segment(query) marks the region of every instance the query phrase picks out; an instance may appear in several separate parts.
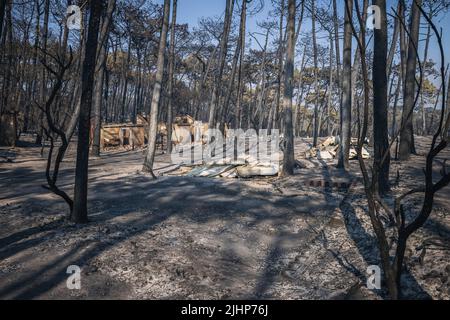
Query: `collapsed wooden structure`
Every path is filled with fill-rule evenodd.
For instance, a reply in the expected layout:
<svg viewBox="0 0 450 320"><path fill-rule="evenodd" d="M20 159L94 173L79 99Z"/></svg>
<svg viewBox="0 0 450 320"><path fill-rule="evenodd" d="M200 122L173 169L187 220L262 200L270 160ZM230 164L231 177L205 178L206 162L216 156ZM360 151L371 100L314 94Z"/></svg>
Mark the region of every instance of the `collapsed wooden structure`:
<svg viewBox="0 0 450 320"><path fill-rule="evenodd" d="M142 148L148 143L148 121L146 117L140 114L137 118L136 124L131 123L117 124L103 124L101 130L100 144L102 149L109 147L121 147ZM200 124L194 120L190 115L176 116L172 125L172 143L176 145L188 139L195 139L196 133L195 128L201 127L200 137L204 134L208 128L208 124ZM157 143L163 146L167 137L167 125L163 122L158 123L157 138Z"/></svg>

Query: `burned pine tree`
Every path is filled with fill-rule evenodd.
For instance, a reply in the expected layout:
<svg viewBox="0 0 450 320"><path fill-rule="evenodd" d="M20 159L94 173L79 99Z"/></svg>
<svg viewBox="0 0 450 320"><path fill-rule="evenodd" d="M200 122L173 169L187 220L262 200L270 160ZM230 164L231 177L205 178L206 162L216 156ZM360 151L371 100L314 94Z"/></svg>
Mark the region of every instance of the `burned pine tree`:
<svg viewBox="0 0 450 320"><path fill-rule="evenodd" d="M73 211L71 217L72 221L78 223L86 223L88 220L87 203L88 189L88 172L91 114L93 95L95 69L97 58L98 37L101 17L104 9L104 1L95 1L91 0L89 4L90 14L85 53L83 64L81 83L81 97L80 112L78 126L78 134L77 155L75 176L74 199Z"/></svg>
<svg viewBox="0 0 450 320"><path fill-rule="evenodd" d="M402 116L402 129L400 136L399 156L400 160L408 160L411 155L415 153L414 140L413 115L415 103L416 81L417 59L417 53L419 41L420 23L421 18L420 7L422 4L422 0L413 0L412 3L411 15L409 31L407 32L409 41L408 45L406 63L404 85L404 102Z"/></svg>
<svg viewBox="0 0 450 320"><path fill-rule="evenodd" d="M292 114L293 85L294 67L295 45L295 28L296 6L296 0L289 0L288 5L287 44L285 68L285 81L283 102L284 104L284 150L284 157L281 175L286 176L293 175L294 173L295 160L294 153L294 138Z"/></svg>
<svg viewBox="0 0 450 320"><path fill-rule="evenodd" d="M374 103L373 111L374 165L377 169L378 175L376 178L377 189L380 194L386 194L389 190L389 178L390 154L388 136L388 81L387 72L388 68L387 64L388 40L387 23L386 0L376 0L372 3L380 8L380 29L374 29L374 48L373 71L373 105ZM389 155L385 156L386 152Z"/></svg>
<svg viewBox="0 0 450 320"><path fill-rule="evenodd" d="M352 76L351 72L352 40L352 30L353 8L353 0L345 0L345 4L346 8L345 13L344 36L343 57L342 88L342 97L340 123L340 142L338 162L338 167L343 168L347 170L349 167L349 156L351 137L351 121L352 117L351 112L351 99L352 95L351 88L352 87L351 82Z"/></svg>
<svg viewBox="0 0 450 320"><path fill-rule="evenodd" d="M213 86L210 105L209 110L209 118L208 122L210 128L215 128L217 121L218 106L221 94L222 87L221 85L228 49L228 40L230 32L232 18L234 5L234 0L226 0L225 18L224 19L223 31L220 42L220 47L218 65L218 69Z"/></svg>
<svg viewBox="0 0 450 320"><path fill-rule="evenodd" d="M102 118L101 120L102 106L104 107L103 98L103 90L105 79L106 68L108 49L109 34L116 5L116 0L108 0L107 8L103 15L102 19L97 51L97 58L95 74L95 80L93 98L93 105L91 125L92 127L91 145L92 145L90 154L93 156L100 156L100 144L101 126Z"/></svg>
<svg viewBox="0 0 450 320"><path fill-rule="evenodd" d="M172 134L173 112L174 107L173 103L174 71L176 62L175 57L176 22L177 8L177 0L173 0L172 18L170 34L169 60L168 75L167 96L168 94L167 115L167 149L170 154L172 151Z"/></svg>
<svg viewBox="0 0 450 320"><path fill-rule="evenodd" d="M151 104L150 115L149 119L148 146L147 154L146 155L143 166L143 171L151 174L155 179L156 177L153 173L153 166L156 149L156 144L158 120L158 114L161 92L165 62L165 53L169 21L170 9L170 0L164 0L164 7L158 53L157 65L157 69Z"/></svg>

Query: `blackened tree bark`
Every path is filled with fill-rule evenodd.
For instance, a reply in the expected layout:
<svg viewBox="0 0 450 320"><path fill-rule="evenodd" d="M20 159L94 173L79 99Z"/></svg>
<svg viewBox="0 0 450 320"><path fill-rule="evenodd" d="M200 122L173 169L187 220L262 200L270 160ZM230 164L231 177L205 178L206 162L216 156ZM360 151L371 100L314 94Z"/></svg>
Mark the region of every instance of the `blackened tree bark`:
<svg viewBox="0 0 450 320"><path fill-rule="evenodd" d="M335 38L334 40L335 44L336 58L336 70L337 78L339 81L339 83L341 83L341 79L340 75L341 71L341 64L340 49L339 28L339 19L337 9L337 5L336 0L333 0L333 29Z"/></svg>
<svg viewBox="0 0 450 320"><path fill-rule="evenodd" d="M387 58L388 44L387 23L386 0L374 0L372 3L380 8L381 29L374 29L374 48L373 71L373 83L374 105L373 109L374 151L374 172L377 172L376 182L379 194L386 194L389 190L389 178L390 156L384 157L385 153L389 152L388 129L388 100L387 93L388 89L387 68Z"/></svg>
<svg viewBox="0 0 450 320"><path fill-rule="evenodd" d="M150 112L149 122L148 145L147 154L143 166L143 171L146 172L151 173L154 178L156 178L153 173L153 166L156 148L157 124L158 112L161 93L161 88L164 74L165 56L170 10L170 0L164 0L164 11L161 32L158 54L157 65L157 69L156 73Z"/></svg>
<svg viewBox="0 0 450 320"><path fill-rule="evenodd" d="M93 102L94 101L92 123L93 121L93 132L91 154L93 156L100 156L100 138L101 124L102 98L104 79L106 68L107 47L108 39L112 16L115 9L116 0L109 0L108 3L106 12L103 18L97 52L97 63L95 74L95 88Z"/></svg>
<svg viewBox="0 0 450 320"><path fill-rule="evenodd" d="M351 98L352 94L351 89L351 68L352 46L352 28L353 6L353 0L345 0L348 10L345 11L344 41L342 87L342 94L340 134L340 143L338 165L339 168L343 168L347 170L349 166L349 153L351 137Z"/></svg>
<svg viewBox="0 0 450 320"><path fill-rule="evenodd" d="M426 134L426 120L425 103L423 95L423 91L421 91L420 99L421 111L421 120L422 120L421 133L424 137ZM425 66L427 62L428 58L428 53L430 44L431 36L431 27L432 26L428 25L426 34L425 41L424 55L422 65ZM430 12L430 16L432 19L432 12Z"/></svg>
<svg viewBox="0 0 450 320"><path fill-rule="evenodd" d="M11 146L15 146L16 140L16 123L14 120L15 116L14 109L9 103L12 84L13 48L13 34L12 11L12 1L9 0L6 5L6 36L8 44L8 48L6 48L5 42L2 42L6 51L6 61L10 67L6 69L6 73L3 85L0 104L0 145Z"/></svg>
<svg viewBox="0 0 450 320"><path fill-rule="evenodd" d="M76 223L85 223L88 221L87 208L88 182L89 139L90 133L90 121L94 81L99 29L100 21L104 7L104 1L91 0L89 4L90 9L90 13L85 53L83 64L81 85L82 89L78 130L78 138L77 153L76 170L74 194L74 204L73 211L71 215L71 220Z"/></svg>
<svg viewBox="0 0 450 320"><path fill-rule="evenodd" d="M415 102L416 78L417 54L417 49L419 37L420 25L420 20L421 16L419 7L422 3L422 0L412 0L411 20L410 23L408 51L406 65L406 71L404 89L404 102L402 116L402 126L403 130L400 134L399 159L402 160L408 160L413 152L415 154L413 134L413 110Z"/></svg>
<svg viewBox="0 0 450 320"><path fill-rule="evenodd" d="M172 133L173 111L173 83L174 79L175 57L175 32L176 26L177 4L177 0L173 0L172 16L171 29L171 33L169 53L169 64L168 87L168 93L167 91L169 102L168 100L167 113L167 147L168 153L172 153Z"/></svg>
<svg viewBox="0 0 450 320"><path fill-rule="evenodd" d="M129 75L131 55L131 44L132 40L131 33L130 33L128 41L128 45L127 56L126 64L124 68L123 74L124 78L124 85L122 93L121 108L121 122L125 122L126 120L126 115L125 117L126 111L126 102L128 90L129 80Z"/></svg>
<svg viewBox="0 0 450 320"><path fill-rule="evenodd" d="M42 40L41 47L45 53L47 51L48 35L49 18L50 8L50 0L45 0L44 5L44 17L42 33ZM40 95L39 100L42 102L46 100L47 94L47 88L46 73L48 71L44 68L42 68L40 76ZM39 118L39 123L40 129L38 132L36 140L37 142L42 143L42 138L44 134L43 129L44 112L41 112ZM47 58L45 54L41 58L43 64L46 64L46 60ZM41 154L42 156L44 144L42 144Z"/></svg>
<svg viewBox="0 0 450 320"><path fill-rule="evenodd" d="M0 0L0 39L3 33L3 25L6 9L6 4L7 0Z"/></svg>
<svg viewBox="0 0 450 320"><path fill-rule="evenodd" d="M311 9L312 31L313 50L314 70L314 86L315 96L314 109L313 124L314 122L313 131L313 147L317 147L318 142L319 130L319 121L318 117L319 107L319 96L320 92L318 84L318 56L316 32L316 19L315 0L311 0Z"/></svg>
<svg viewBox="0 0 450 320"><path fill-rule="evenodd" d="M283 27L285 12L285 0L281 0L280 12L279 29L279 36L278 53L277 51L278 57L278 66L277 81L277 85L276 98L272 104L268 121L268 126L269 132L272 128L276 128L277 119L278 117L278 113L280 108L283 73L284 46Z"/></svg>
<svg viewBox="0 0 450 320"><path fill-rule="evenodd" d="M227 0L226 4L224 24L223 33L221 39L220 46L219 63L219 67L215 81L214 87L211 99L210 107L209 120L209 128L214 128L216 124L216 119L217 107L220 96L222 79L228 48L228 40L230 32L231 23L234 4L234 0Z"/></svg>
<svg viewBox="0 0 450 320"><path fill-rule="evenodd" d="M233 86L235 81L237 68L238 67L238 63L240 52L240 42L238 41L232 61L232 67L228 82L227 89L223 102L220 119L221 123L220 124L220 130L225 133L225 122L227 122L229 107L230 104L233 91Z"/></svg>
<svg viewBox="0 0 450 320"><path fill-rule="evenodd" d="M401 22L399 20L397 16L395 19L394 25L394 29L392 37L392 41L390 47L387 60L387 68L388 82L391 75L394 58L399 38ZM397 8L397 12L400 12L401 8L401 1L399 1Z"/></svg>
<svg viewBox="0 0 450 320"><path fill-rule="evenodd" d="M247 8L247 3L250 0L243 0L241 13L240 30L239 40L240 46L240 55L238 72L237 95L236 107L235 124L235 128L241 128L241 118L242 112L241 108L243 92L242 80L243 74L243 64L245 56L245 46L246 30Z"/></svg>
<svg viewBox="0 0 450 320"><path fill-rule="evenodd" d="M295 26L296 4L296 0L289 0L288 5L287 37L287 46L286 55L285 72L284 95L283 101L284 107L284 137L285 141L284 148L284 154L283 165L281 175L284 176L289 176L294 174L295 157L294 156L294 139L293 132L292 109L293 87L294 64L295 46Z"/></svg>
<svg viewBox="0 0 450 320"><path fill-rule="evenodd" d="M328 99L326 109L326 116L327 114L326 123L326 134L328 137L331 133L330 126L331 119L330 116L333 103L333 84L334 80L333 75L333 59L334 55L333 42L332 35L330 32L330 36L329 61L329 80Z"/></svg>
<svg viewBox="0 0 450 320"><path fill-rule="evenodd" d="M235 79L237 68L241 72L238 78L237 88L237 92L239 104L235 109L240 109L241 99L239 96L241 91L242 69L243 60L245 49L243 51L241 46L245 46L245 30L247 11L247 2L250 0L243 0L242 2L240 19L239 36L238 42L235 51L233 58L232 65L232 69L231 74L229 79L228 90L226 95L224 101L221 120L222 122L221 127L224 128L225 124L228 120L229 106L231 102L231 98L233 91L233 86ZM240 112L237 112L237 120L240 116ZM240 62L238 67L238 59Z"/></svg>

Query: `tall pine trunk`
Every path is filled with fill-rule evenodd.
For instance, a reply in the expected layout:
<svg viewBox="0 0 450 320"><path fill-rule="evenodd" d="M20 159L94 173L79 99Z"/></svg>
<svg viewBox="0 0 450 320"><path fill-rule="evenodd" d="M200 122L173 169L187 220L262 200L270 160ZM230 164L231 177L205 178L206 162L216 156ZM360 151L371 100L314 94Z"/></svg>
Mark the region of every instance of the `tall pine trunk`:
<svg viewBox="0 0 450 320"><path fill-rule="evenodd" d="M241 128L242 106L243 87L242 82L243 64L245 56L245 50L246 30L247 8L247 0L244 0L242 6L240 26L240 34L239 38L240 46L240 55L238 71L238 77L237 98L236 107L235 124L235 128Z"/></svg>
<svg viewBox="0 0 450 320"><path fill-rule="evenodd" d="M320 128L318 116L319 110L319 96L320 92L318 84L318 59L317 55L318 53L317 46L316 31L315 0L312 0L311 5L312 33L313 49L314 71L314 87L315 95L314 108L313 123L314 121L313 130L313 146L316 147L318 143L318 139Z"/></svg>
<svg viewBox="0 0 450 320"><path fill-rule="evenodd" d="M351 137L351 107L352 103L351 80L352 72L351 68L352 46L352 26L351 26L353 14L353 0L344 0L347 1L348 10L345 10L344 41L343 64L342 87L341 121L339 157L338 160L338 167L343 168L347 170L349 166L349 153Z"/></svg>
<svg viewBox="0 0 450 320"><path fill-rule="evenodd" d="M93 122L93 130L91 154L93 156L100 156L100 140L101 122L102 104L103 100L102 97L105 73L106 71L106 63L109 32L113 12L114 12L116 0L109 0L105 16L104 16L101 29L100 38L97 51L98 55L95 74L95 88L93 102L94 102L92 122Z"/></svg>
<svg viewBox="0 0 450 320"><path fill-rule="evenodd" d="M227 53L228 45L228 40L230 32L231 23L234 4L234 0L227 0L226 5L225 16L224 23L223 32L220 43L219 66L218 72L215 80L214 87L211 99L209 114L209 128L214 128L216 124L216 119L217 109L220 98L221 87L223 72L225 65Z"/></svg>
<svg viewBox="0 0 450 320"><path fill-rule="evenodd" d="M77 155L74 194L74 204L73 211L71 215L71 220L76 223L85 223L88 221L87 208L88 184L89 137L90 135L90 118L91 114L94 78L100 21L104 5L103 1L98 1L90 0L90 13L88 31L82 72L81 87L82 88L79 121L78 128L79 132L78 136Z"/></svg>
<svg viewBox="0 0 450 320"><path fill-rule="evenodd" d="M403 129L400 135L399 158L401 160L408 160L413 153L415 153L414 143L413 120L413 110L415 101L416 89L416 83L417 49L418 44L420 27L420 18L421 14L418 6L422 4L422 0L414 0L412 3L411 18L409 34L410 36L408 47L408 51L406 63L406 69L404 89L404 103L402 115L402 125Z"/></svg>
<svg viewBox="0 0 450 320"><path fill-rule="evenodd" d="M172 134L173 112L173 83L174 79L175 57L175 32L176 26L177 4L177 0L173 0L172 18L171 27L171 32L169 56L169 64L168 87L168 99L169 99L167 107L167 147L168 153L172 153Z"/></svg>
<svg viewBox="0 0 450 320"><path fill-rule="evenodd" d="M376 182L379 194L386 194L389 190L389 175L390 157L389 153L384 159L385 152L389 152L388 129L388 100L387 93L388 89L387 66L388 38L386 4L386 0L374 0L373 4L379 7L381 12L381 29L375 29L374 34L374 48L373 71L373 84L374 104L373 111L374 161L374 172L377 172Z"/></svg>
<svg viewBox="0 0 450 320"><path fill-rule="evenodd" d="M156 149L157 127L159 103L160 103L161 90L164 72L165 60L165 54L169 21L170 9L170 0L164 0L164 11L159 46L157 64L157 69L156 73L150 112L149 122L148 143L148 148L145 160L143 166L143 171L150 173L155 177L153 173L153 166Z"/></svg>
<svg viewBox="0 0 450 320"><path fill-rule="evenodd" d="M289 176L294 174L295 157L294 156L294 138L293 134L292 107L294 66L295 44L295 24L296 4L296 0L289 0L288 5L287 37L287 44L285 68L285 72L284 95L283 99L284 111L284 137L285 141L284 148L284 154L283 165L281 175L284 176Z"/></svg>

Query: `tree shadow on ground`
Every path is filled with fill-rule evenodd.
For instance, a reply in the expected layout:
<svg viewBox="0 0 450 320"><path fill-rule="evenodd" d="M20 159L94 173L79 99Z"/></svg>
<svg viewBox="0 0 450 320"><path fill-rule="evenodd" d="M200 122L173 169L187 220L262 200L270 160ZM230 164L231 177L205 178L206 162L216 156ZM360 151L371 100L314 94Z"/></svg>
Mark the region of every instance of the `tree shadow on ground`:
<svg viewBox="0 0 450 320"><path fill-rule="evenodd" d="M266 221L281 224L286 215L293 212L293 200L285 201L278 199L270 199L266 194L252 190L246 190L246 195L243 199L241 183L235 182L230 183L206 178L166 177L154 181L144 176L135 176L129 181L99 182L91 184L92 195L89 203L100 203L95 214L91 216L94 223L104 223L116 218L133 217L123 222L114 222L119 230L127 230L126 237L110 242L78 240L69 250L49 261L35 270L31 270L23 277L19 277L0 288L0 298L27 299L37 298L48 293L67 279L66 268L70 265L86 265L94 258L129 239L143 234L170 218L178 216L198 224L221 218L238 221L242 214L251 215L252 220L249 225L262 223ZM1 241L5 246L0 253L9 257L33 248L52 236L52 229L60 227L57 221L41 228L33 227L5 237ZM301 199L304 213L315 210L317 203L312 199ZM268 280L259 285L259 291L263 293L270 284L273 275L267 270L260 276ZM64 226L67 237L73 236L70 227L76 231L93 225L73 227ZM274 246L266 261L276 259L276 239ZM275 213L270 210L275 207L280 211ZM135 212L143 213L136 217ZM42 232L50 232L47 236Z"/></svg>
<svg viewBox="0 0 450 320"><path fill-rule="evenodd" d="M340 208L344 219L346 229L349 236L356 246L358 252L365 261L367 265L374 265L381 266L381 262L379 258L379 250L377 246L377 240L375 236L368 233L365 229L362 223L358 217L355 210L355 206L346 199L342 203ZM430 295L423 289L409 270L403 270L402 281L403 284L407 283L409 291L413 292L415 296L407 296L401 297L407 299L431 299ZM364 285L367 279L362 272L352 265L338 252L332 251L332 253L337 259L341 265L360 279ZM388 293L384 289L377 292L381 297L386 298Z"/></svg>

